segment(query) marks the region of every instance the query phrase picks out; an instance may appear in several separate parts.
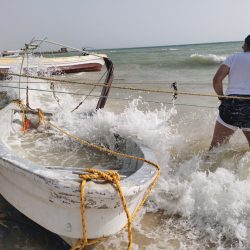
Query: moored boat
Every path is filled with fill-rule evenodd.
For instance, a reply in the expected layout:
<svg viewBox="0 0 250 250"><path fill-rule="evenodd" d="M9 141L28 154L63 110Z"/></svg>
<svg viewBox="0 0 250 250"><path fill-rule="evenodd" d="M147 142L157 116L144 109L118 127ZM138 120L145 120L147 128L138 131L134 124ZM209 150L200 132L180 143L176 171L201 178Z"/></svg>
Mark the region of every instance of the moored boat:
<svg viewBox="0 0 250 250"><path fill-rule="evenodd" d="M29 44L25 44L25 48L20 50L8 51L2 51L2 57L0 57L0 79L8 76L8 73L20 73L20 71L25 73L46 74L54 75L55 74L66 74L84 72L96 72L101 70L103 65L105 64L104 59L108 57L103 54L90 53L84 50L81 50L46 40L32 40ZM43 43L61 46L60 50L48 51L41 51L41 44L45 44Z"/></svg>
<svg viewBox="0 0 250 250"><path fill-rule="evenodd" d="M26 104L15 98L9 98L10 93L4 90L0 93L4 100L0 112L0 194L12 205L29 218L48 230L57 234L72 246L81 238L81 244L86 244L85 239L94 239L109 236L118 232L128 223L130 229L132 220L142 206L154 185L159 175L159 171L154 154L150 149L135 139L122 138L118 135L114 135L114 144L106 148L90 143L83 142L80 138L55 125L53 121L56 113L52 111L43 113L38 109L31 109L29 105L29 89L27 83L26 92ZM48 147L47 139L58 141L60 132L89 147L81 148L82 155L80 157L83 161L80 166L75 165L74 161L67 165L63 164L66 151L59 152L59 161L55 162L53 152L51 160L48 153L54 149ZM113 63L108 57L102 57L107 68L106 75L99 100L96 106L96 110L103 108L107 100L113 77ZM101 152L105 152L104 162L93 159L97 149ZM38 154L34 157L29 151L35 147L38 138L40 143ZM41 155L40 149L45 154L46 162L37 160L37 155ZM29 142L22 141L25 135L29 135ZM51 91L58 104L55 91ZM80 119L87 119L88 115L83 115ZM98 168L85 169L91 165ZM38 129L43 121L44 128ZM72 112L78 108L84 102L80 103ZM19 96L21 88L19 83ZM32 69L31 64L27 69ZM17 144L12 144L18 140ZM100 178L95 177L100 174ZM45 141L41 140L44 136ZM21 64L25 65L22 60Z"/></svg>
<svg viewBox="0 0 250 250"><path fill-rule="evenodd" d="M19 50L5 50L1 52L0 55L3 57L17 57L21 55L19 54L23 51Z"/></svg>
<svg viewBox="0 0 250 250"><path fill-rule="evenodd" d="M94 55L76 56L48 58L44 57L35 57L29 60L34 62L29 64L29 66L24 66L23 69L24 72L35 72L40 74L47 73L53 74L64 73L74 73L83 72L100 71L104 63L103 58L107 56L99 54L101 55ZM11 58L7 57L2 57L0 60L0 74L4 75L8 75L9 72L14 72L19 73L18 70L21 70L16 67L21 65L23 60L23 65L27 65L27 60L25 57L24 62L22 57L15 57Z"/></svg>
<svg viewBox="0 0 250 250"><path fill-rule="evenodd" d="M0 190L1 194L7 201L24 214L31 219L48 230L57 234L72 245L83 236L81 206L81 201L80 197L81 191L80 184L82 180L79 176L80 173L84 173L84 168L79 168L49 165L41 165L26 157L22 157L18 150L14 150L8 142L8 136L15 134L20 132L22 117L22 112L17 112L15 104L10 104L0 111L0 122L2 129L0 129ZM88 240L111 235L116 233L126 225L127 219L123 206L118 193L114 185L106 182L90 181L86 183L85 194L85 202L87 234ZM145 162L126 158L121 160L121 173L123 177L120 183L126 200L129 212L133 214L150 186L155 179L157 174L157 170ZM118 139L116 147L124 149L123 153L130 154L155 162L156 160L154 154L149 148L135 140L123 139Z"/></svg>

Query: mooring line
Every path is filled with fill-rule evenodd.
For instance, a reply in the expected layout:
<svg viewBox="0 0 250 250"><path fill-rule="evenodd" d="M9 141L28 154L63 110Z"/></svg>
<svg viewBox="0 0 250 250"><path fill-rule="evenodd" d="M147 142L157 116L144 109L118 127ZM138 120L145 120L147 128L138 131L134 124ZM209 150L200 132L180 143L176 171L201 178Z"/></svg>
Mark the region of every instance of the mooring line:
<svg viewBox="0 0 250 250"><path fill-rule="evenodd" d="M219 108L216 106L196 105L194 104L176 103L176 100L174 104L172 103L174 102L169 102L150 100L144 100L141 102L146 103L163 104L167 105L182 106L190 107L205 108ZM56 91L57 94L67 94L79 96L85 96L97 98L104 97L104 96L90 94L90 95L83 93L68 92L62 91ZM116 100L128 101L132 101L135 99L129 98L113 97L109 96L109 99ZM53 91L49 90L34 89L30 88L29 87L29 91L35 91L49 93L53 93ZM19 87L5 86L0 86L1 87L3 87L15 89L19 89ZM24 90L27 88L22 88L20 89Z"/></svg>
<svg viewBox="0 0 250 250"><path fill-rule="evenodd" d="M23 77L29 77L35 79L40 79L50 81L55 81L63 83L79 84L91 86L102 87L106 87L106 85L104 84L89 82L82 82L72 81L61 79L57 79L49 77L33 76L28 74L24 74L8 73L9 75ZM204 97L223 98L232 99L243 99L250 100L250 97L234 96L229 96L219 95L208 93L200 93L190 92L174 91L175 94L178 95L201 96ZM173 91L162 90L154 89L137 88L131 87L118 86L113 84L111 88L117 89L146 92L150 93L174 94L173 93Z"/></svg>
<svg viewBox="0 0 250 250"><path fill-rule="evenodd" d="M106 85L104 84L89 82L82 82L72 81L61 79L57 79L49 77L34 76L26 74L24 74L8 73L10 75L14 76L29 77L35 79L40 79L50 81L57 81L62 83L66 83L79 84L93 86L106 87ZM150 89L138 88L130 87L118 86L113 84L112 87L113 88L127 90L136 91L149 92L156 93L173 94L173 91L162 90L154 89ZM212 94L205 94L199 93L185 92L175 91L176 94L181 95L192 95L216 97L223 97Z"/></svg>

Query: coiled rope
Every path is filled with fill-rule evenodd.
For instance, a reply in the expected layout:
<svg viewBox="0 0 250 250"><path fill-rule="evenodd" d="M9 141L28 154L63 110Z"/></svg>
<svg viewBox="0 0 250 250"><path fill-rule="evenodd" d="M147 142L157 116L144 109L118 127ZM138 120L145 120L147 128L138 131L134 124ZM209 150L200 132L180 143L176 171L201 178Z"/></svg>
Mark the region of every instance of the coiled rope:
<svg viewBox="0 0 250 250"><path fill-rule="evenodd" d="M144 195L140 203L136 208L132 216L130 213L122 189L120 181L120 175L115 171L103 171L96 169L83 169L88 174L81 174L78 176L82 179L81 188L81 204L82 226L83 236L81 240L71 249L74 250L83 250L85 246L96 243L98 241L89 241L87 237L87 226L86 221L84 201L85 195L85 188L87 181L94 180L104 180L112 183L117 190L119 194L122 204L128 220L127 224L128 230L128 250L131 250L133 241L132 234L132 223L135 218L144 204L155 186L160 175L160 166L152 161L143 158L111 150L101 146L91 143L76 136L72 134L55 124L47 120L46 120L44 112L40 109L37 110L39 121L48 124L62 133L77 141L83 145L85 145L88 147L93 148L106 153L118 156L123 158L127 158L142 161L151 165L156 168L157 172L155 177L153 181ZM26 112L27 108L22 102L21 100L14 100L13 102L17 104L20 107L21 111Z"/></svg>

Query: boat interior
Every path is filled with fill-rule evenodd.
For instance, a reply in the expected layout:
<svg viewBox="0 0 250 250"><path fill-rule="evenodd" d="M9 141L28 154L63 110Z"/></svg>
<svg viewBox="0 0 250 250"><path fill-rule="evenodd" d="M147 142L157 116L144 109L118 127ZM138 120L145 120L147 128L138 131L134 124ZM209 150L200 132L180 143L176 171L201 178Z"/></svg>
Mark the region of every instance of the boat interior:
<svg viewBox="0 0 250 250"><path fill-rule="evenodd" d="M23 113L16 108L15 104L10 104L0 111L1 122L0 137L1 139L11 152L17 156L25 159L47 168L52 169L67 169L71 171L80 171L86 168L94 168L104 170L116 170L124 178L129 176L138 170L143 165L142 161L120 157L105 153L82 144L71 139L52 128L48 126L44 125L39 126L39 119L36 111L31 111L26 113L26 116L29 121L29 128L27 131L23 131ZM98 144L112 150L140 157L144 156L142 151L135 141L133 140L123 138L116 134L114 134L112 140L108 141L98 142ZM53 115L50 113L45 113L46 119L53 119Z"/></svg>

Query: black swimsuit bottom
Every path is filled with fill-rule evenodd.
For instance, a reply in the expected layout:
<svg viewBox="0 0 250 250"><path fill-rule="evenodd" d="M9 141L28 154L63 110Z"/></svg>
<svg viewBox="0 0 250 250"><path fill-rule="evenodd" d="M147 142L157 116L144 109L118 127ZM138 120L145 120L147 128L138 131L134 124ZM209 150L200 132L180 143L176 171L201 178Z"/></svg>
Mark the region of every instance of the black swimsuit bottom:
<svg viewBox="0 0 250 250"><path fill-rule="evenodd" d="M231 99L224 98L219 107L219 114L221 118L225 123L241 128L250 128L250 99L250 95L228 95L231 96L248 97L249 99L236 99L230 98Z"/></svg>

